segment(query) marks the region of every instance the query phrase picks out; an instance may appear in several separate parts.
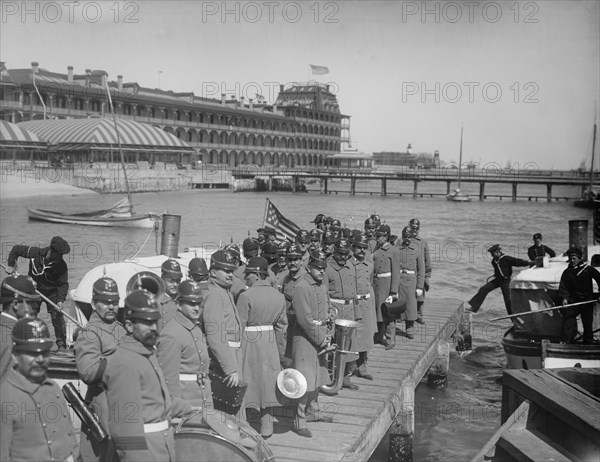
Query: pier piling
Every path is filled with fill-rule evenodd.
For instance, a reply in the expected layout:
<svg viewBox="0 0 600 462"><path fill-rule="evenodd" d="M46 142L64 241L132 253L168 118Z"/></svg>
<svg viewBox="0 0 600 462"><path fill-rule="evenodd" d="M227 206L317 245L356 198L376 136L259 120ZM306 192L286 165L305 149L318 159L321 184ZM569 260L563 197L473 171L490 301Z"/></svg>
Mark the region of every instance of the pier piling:
<svg viewBox="0 0 600 462"><path fill-rule="evenodd" d="M414 411L415 384L411 381L407 380L402 384L401 391L401 407L392 424L389 431L389 449L388 462L412 462L413 458Z"/></svg>

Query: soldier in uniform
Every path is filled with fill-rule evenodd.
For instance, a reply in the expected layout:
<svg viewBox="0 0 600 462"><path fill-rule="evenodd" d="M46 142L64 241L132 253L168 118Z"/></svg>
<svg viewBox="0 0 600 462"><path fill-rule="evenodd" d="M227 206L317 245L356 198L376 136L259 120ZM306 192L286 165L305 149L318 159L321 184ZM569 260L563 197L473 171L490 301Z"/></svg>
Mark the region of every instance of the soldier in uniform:
<svg viewBox="0 0 600 462"><path fill-rule="evenodd" d="M342 228L341 221L337 219L333 219L331 222L330 226L330 230L338 240L341 236L341 232Z"/></svg>
<svg viewBox="0 0 600 462"><path fill-rule="evenodd" d="M74 347L76 364L79 376L87 385L85 400L92 405L105 430L108 430L108 407L105 390L103 388L102 378L107 365L108 358L115 353L118 341L127 334L124 328L117 320L117 313L120 298L116 282L110 278L104 277L99 279L93 284L91 305L93 311L89 321L77 336ZM92 461L109 461L114 460L116 456L111 440L107 439L102 442L98 442L87 425L82 424L80 443L80 458L83 462Z"/></svg>
<svg viewBox="0 0 600 462"><path fill-rule="evenodd" d="M310 236L307 230L301 229L303 230L298 231L295 240L296 245L299 247L302 253L302 264L306 267L308 263L310 255L309 252L310 240Z"/></svg>
<svg viewBox="0 0 600 462"><path fill-rule="evenodd" d="M357 310L355 303L357 293L356 288L356 280L354 267L349 262L352 250L350 242L346 239L342 238L337 240L334 247L334 253L327 261L327 267L325 273L324 283L328 288L331 306L337 311L337 319L356 320ZM346 368L342 387L354 390L360 389L357 385L351 383L350 377L357 368L356 363L358 355L348 353L346 357ZM357 342L356 333L354 333L351 340L350 351L354 351Z"/></svg>
<svg viewBox="0 0 600 462"><path fill-rule="evenodd" d="M245 265L242 263L240 251L238 245L231 244L226 246L224 250L230 254L233 258L232 262L235 267L232 281L231 286L229 290L234 298L234 304L237 299L240 293L246 289L246 285L243 276L243 268L240 272L240 269Z"/></svg>
<svg viewBox="0 0 600 462"><path fill-rule="evenodd" d="M204 409L213 410L213 402L211 386L208 374L210 360L204 332L201 327L201 321L203 294L199 283L187 280L179 284L177 294L178 311L160 333L157 345L157 352L158 360L164 374L167 386L172 397L183 398Z"/></svg>
<svg viewBox="0 0 600 462"><path fill-rule="evenodd" d="M373 254L373 261L374 265L373 274L373 287L375 294L375 303L378 326L378 333L376 334L375 343L383 344L387 350L395 347L395 319L388 317L386 313L383 313L381 307L383 303L389 303L396 299L399 281L399 255L397 247L392 246L388 241L391 231L388 225L383 224L378 226L375 233L377 244L376 250Z"/></svg>
<svg viewBox="0 0 600 462"><path fill-rule="evenodd" d="M288 321L288 326L286 338L287 340L285 357L291 360L292 356L292 346L296 317L293 305L293 293L297 284L303 277L306 272L306 268L302 263L302 252L300 246L293 244L288 247L286 255L288 270L282 281L282 292L286 301L286 313ZM283 363L287 365L285 358Z"/></svg>
<svg viewBox="0 0 600 462"><path fill-rule="evenodd" d="M203 306L203 317L207 343L214 361L215 373L223 377L225 384L230 387L237 387L242 379L241 347L241 325L233 296L230 291L233 280L233 272L236 268L231 253L219 249L211 257L209 288Z"/></svg>
<svg viewBox="0 0 600 462"><path fill-rule="evenodd" d="M303 374L307 381L307 392L297 403L294 424L294 431L302 437L311 437L312 433L307 427L307 422L320 421L330 421L332 420L322 415L318 403L319 387L327 383L329 378L325 354L317 354L328 347L331 343L332 336L326 325L328 317L328 293L327 286L324 282L324 274L327 264L324 253L311 253L307 271L297 283L293 291L292 300L296 317L293 334L292 351L293 367Z"/></svg>
<svg viewBox="0 0 600 462"><path fill-rule="evenodd" d="M7 273L12 274L18 257L30 259L28 275L35 281L38 291L61 309L67 296L69 287L68 278L68 267L62 256L70 252L70 246L61 236L54 236L49 246L41 248L22 245L16 245L12 247L7 260L8 266ZM57 347L60 352L66 352L66 326L63 313L46 303L47 310L50 314L55 334Z"/></svg>
<svg viewBox="0 0 600 462"><path fill-rule="evenodd" d="M53 343L46 325L42 320L31 317L24 317L16 322L12 334L14 343L13 350L13 358L15 365L8 373L6 379L0 385L1 420L0 431L0 461L73 461L73 455L78 445L66 402L59 386L53 381L46 377L50 361L50 351Z"/></svg>
<svg viewBox="0 0 600 462"><path fill-rule="evenodd" d="M309 233L310 237L310 242L309 249L312 251L320 251L321 249L321 242L323 234L323 231L317 228L313 228Z"/></svg>
<svg viewBox="0 0 600 462"><path fill-rule="evenodd" d="M367 238L368 245L366 251L366 258L372 260L372 256L375 250L377 245L377 241L375 235L375 233L377 226L373 220L373 219L369 217L365 221L364 228L364 232Z"/></svg>
<svg viewBox="0 0 600 462"><path fill-rule="evenodd" d="M36 316L41 298L36 292L33 280L27 276L19 275L17 276L10 276L4 279L1 285L0 294L2 306L2 311L0 314L0 382L6 379L9 371L13 367L12 352L13 342L12 335L12 331L17 321L26 316Z"/></svg>
<svg viewBox="0 0 600 462"><path fill-rule="evenodd" d="M191 259L188 266L188 277L192 280L199 283L206 282L208 281L209 275L208 267L204 258L194 257L196 258Z"/></svg>
<svg viewBox="0 0 600 462"><path fill-rule="evenodd" d="M317 214L317 215L313 221L310 222L313 223L314 223L316 228L322 231L326 230L325 229L324 221L325 217L325 215L323 214Z"/></svg>
<svg viewBox="0 0 600 462"><path fill-rule="evenodd" d="M260 433L263 438L269 438L273 433L273 407L278 405L276 390L277 376L281 369L280 362L285 353L287 324L286 305L283 295L271 286L268 279L267 261L261 257L255 257L249 261L245 269L246 283L249 288L239 296L237 307L243 332L242 341L242 375L248 384L245 397L246 408L260 412Z"/></svg>
<svg viewBox="0 0 600 462"><path fill-rule="evenodd" d="M173 429L170 425L170 418L175 417L183 417L198 409L180 398L171 398L166 382L155 353L155 347L159 332L160 310L153 295L144 290L134 290L125 298L125 315L124 326L127 332L118 345L116 351L108 363L103 378L109 411L109 432L116 450L119 462L136 461L153 462L176 461Z"/></svg>
<svg viewBox="0 0 600 462"><path fill-rule="evenodd" d="M325 230L322 239L322 251L328 259L332 254L333 256L334 246L336 239L334 233L329 230Z"/></svg>
<svg viewBox="0 0 600 462"><path fill-rule="evenodd" d="M401 237L402 241L398 248L400 256L400 260L398 298L406 302L406 310L402 315L401 319L405 321L406 333L407 338L414 339L414 322L418 319L417 299L423 295L423 287L425 276L425 267L423 259L423 252L420 246L412 239L413 235L411 227L407 226L402 231Z"/></svg>
<svg viewBox="0 0 600 462"><path fill-rule="evenodd" d="M161 277L165 285L165 292L158 301L161 314L161 317L159 321L159 331L167 324L177 311L177 305L175 301L175 298L177 294L177 288L182 279L183 275L179 263L173 259L168 259L163 262L161 266Z"/></svg>
<svg viewBox="0 0 600 462"><path fill-rule="evenodd" d="M250 238L245 238L242 244L242 248L244 256L245 262L254 257L258 256L260 248L259 242L257 240ZM243 281L244 279L244 271L247 263L242 262L234 272L234 276ZM267 243L266 240L263 245Z"/></svg>
<svg viewBox="0 0 600 462"><path fill-rule="evenodd" d="M274 264L270 266L270 270L275 274L276 278L275 277L276 282L275 287L281 287L281 281L283 277L283 273L287 271L288 267L287 266L286 254L290 244L288 241L282 241L277 247L277 260Z"/></svg>
<svg viewBox="0 0 600 462"><path fill-rule="evenodd" d="M542 233L535 233L533 236L534 245L528 248L528 258L534 262L538 257L543 257L547 255L551 258L556 256L556 253L550 248L542 243Z"/></svg>
<svg viewBox="0 0 600 462"><path fill-rule="evenodd" d="M372 375L368 373L367 365L368 355L368 351L372 349L374 345L373 340L374 335L377 331L377 322L375 310L374 293L372 285L373 263L366 258L366 251L368 247L368 241L366 235L362 234L355 237L352 243L353 256L349 261L354 268L355 273L357 296L357 311L356 318L360 320L357 329L357 341L355 350L359 352L359 357L357 361L357 369L355 373L357 376L365 378L369 380L373 380Z"/></svg>
<svg viewBox="0 0 600 462"><path fill-rule="evenodd" d="M267 242L262 246L261 251L261 256L267 260L269 267L273 266L277 262L278 256L277 251L278 247L275 243Z"/></svg>
<svg viewBox="0 0 600 462"><path fill-rule="evenodd" d="M429 290L432 268L428 242L419 236L420 228L420 219L414 218L410 220L409 225L412 231L412 240L416 242L420 247L423 258L425 271L423 287L423 292L421 296L417 298L417 309L418 315L416 322L420 324L424 324L424 307L425 293Z"/></svg>

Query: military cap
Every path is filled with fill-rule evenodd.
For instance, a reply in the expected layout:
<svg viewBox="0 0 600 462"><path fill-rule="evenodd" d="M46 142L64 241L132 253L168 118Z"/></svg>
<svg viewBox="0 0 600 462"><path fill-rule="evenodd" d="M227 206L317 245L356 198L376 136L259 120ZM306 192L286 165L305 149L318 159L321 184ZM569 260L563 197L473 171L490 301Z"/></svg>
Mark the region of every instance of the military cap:
<svg viewBox="0 0 600 462"><path fill-rule="evenodd" d="M310 253L310 257L308 263L309 266L313 266L314 267L323 269L327 267L327 260L326 256L323 252L317 251L313 251L311 252Z"/></svg>
<svg viewBox="0 0 600 462"><path fill-rule="evenodd" d="M317 224L322 223L325 217L325 215L323 214L318 214L313 221L310 222L313 223Z"/></svg>
<svg viewBox="0 0 600 462"><path fill-rule="evenodd" d="M359 247L363 248L367 248L368 246L368 240L367 236L361 233L362 234L356 235L355 234L353 241L353 245Z"/></svg>
<svg viewBox="0 0 600 462"><path fill-rule="evenodd" d="M17 353L24 352L30 352L34 353L49 352L52 347L53 343L50 337L49 330L45 322L38 318L30 317L24 317L16 322L12 330L13 344L13 352Z"/></svg>
<svg viewBox="0 0 600 462"><path fill-rule="evenodd" d="M501 248L500 244L495 244L489 248L488 249L487 251L490 253L492 253L501 250Z"/></svg>
<svg viewBox="0 0 600 462"><path fill-rule="evenodd" d="M274 228L269 227L265 227L264 230L264 234L267 235L271 235L276 236L277 232Z"/></svg>
<svg viewBox="0 0 600 462"><path fill-rule="evenodd" d="M364 223L365 227L373 228L377 226L377 225L374 220L370 217L368 217L365 221Z"/></svg>
<svg viewBox="0 0 600 462"><path fill-rule="evenodd" d="M258 234L262 234L260 233L264 234L265 233L265 229L266 228L263 227L259 228L256 230Z"/></svg>
<svg viewBox="0 0 600 462"><path fill-rule="evenodd" d="M36 291L35 283L31 277L22 275L12 275L7 277L2 281L0 295L2 303L14 300L38 300L42 299Z"/></svg>
<svg viewBox="0 0 600 462"><path fill-rule="evenodd" d="M301 229L303 230L298 231L296 235L296 242L302 244L306 244L310 242L310 238L309 234L307 230Z"/></svg>
<svg viewBox="0 0 600 462"><path fill-rule="evenodd" d="M326 230L323 235L322 240L323 244L328 245L335 243L336 239L336 235L329 230Z"/></svg>
<svg viewBox="0 0 600 462"><path fill-rule="evenodd" d="M542 238L542 234L540 233L537 233L533 234L533 240L539 239L541 240Z"/></svg>
<svg viewBox="0 0 600 462"><path fill-rule="evenodd" d="M351 239L353 234L353 230L349 228L345 227L347 228L342 228L341 233L341 237L348 238L346 239Z"/></svg>
<svg viewBox="0 0 600 462"><path fill-rule="evenodd" d="M68 254L70 251L70 247L68 243L62 237L58 236L54 236L51 240L50 247L56 252L60 254Z"/></svg>
<svg viewBox="0 0 600 462"><path fill-rule="evenodd" d="M334 218L329 216L325 216L327 217L324 217L322 221L325 223L330 223L334 221Z"/></svg>
<svg viewBox="0 0 600 462"><path fill-rule="evenodd" d="M95 300L110 302L119 302L120 298L117 284L115 280L111 278L106 277L102 277L95 281L93 285L92 294L92 299Z"/></svg>
<svg viewBox="0 0 600 462"><path fill-rule="evenodd" d="M266 242L262 247L261 252L263 256L273 258L277 256L278 249L277 245L271 242Z"/></svg>
<svg viewBox="0 0 600 462"><path fill-rule="evenodd" d="M570 247L566 252L566 255L569 256L574 255L578 257L578 258L582 258L582 251L579 247L573 246L574 247Z"/></svg>
<svg viewBox="0 0 600 462"><path fill-rule="evenodd" d="M235 259L240 260L241 256L240 250L238 246L234 244L230 244L226 246L224 250L229 252Z"/></svg>
<svg viewBox="0 0 600 462"><path fill-rule="evenodd" d="M413 237L413 231L411 227L412 226L407 226L403 228L402 233L402 239Z"/></svg>
<svg viewBox="0 0 600 462"><path fill-rule="evenodd" d="M377 214L372 214L370 217L374 222L377 225L381 224L381 220L379 215Z"/></svg>
<svg viewBox="0 0 600 462"><path fill-rule="evenodd" d="M410 227L420 229L420 221L418 218L414 218L409 221L409 223Z"/></svg>
<svg viewBox="0 0 600 462"><path fill-rule="evenodd" d="M154 295L146 290L142 289L132 291L124 300L125 308L125 319L140 319L150 321L157 321L162 317L156 301Z"/></svg>
<svg viewBox="0 0 600 462"><path fill-rule="evenodd" d="M349 240L345 238L339 238L335 243L334 248L334 252L336 253L347 254L351 252L351 245Z"/></svg>
<svg viewBox="0 0 600 462"><path fill-rule="evenodd" d="M268 263L266 259L262 257L252 257L248 262L244 271L245 274L250 273L259 273L264 275L268 274Z"/></svg>
<svg viewBox="0 0 600 462"><path fill-rule="evenodd" d="M234 256L227 250L218 250L212 254L211 258L211 262L210 269L218 269L228 271L234 271L237 267L234 261Z"/></svg>
<svg viewBox="0 0 600 462"><path fill-rule="evenodd" d="M381 224L377 226L376 231L375 230L376 235L389 235L391 234L391 230L389 226L385 224Z"/></svg>
<svg viewBox="0 0 600 462"><path fill-rule="evenodd" d="M310 240L316 242L321 240L323 234L323 230L316 228L310 231Z"/></svg>
<svg viewBox="0 0 600 462"><path fill-rule="evenodd" d="M286 257L289 258L301 258L303 254L302 250L300 248L297 244L292 244L287 248Z"/></svg>
<svg viewBox="0 0 600 462"><path fill-rule="evenodd" d="M287 252L287 251L291 244L289 241L283 241L278 245L277 249L277 253L285 255Z"/></svg>
<svg viewBox="0 0 600 462"><path fill-rule="evenodd" d="M246 252L257 250L259 250L260 246L257 240L250 238L245 238L242 244L243 251Z"/></svg>
<svg viewBox="0 0 600 462"><path fill-rule="evenodd" d="M353 229L349 238L350 240L354 240L358 238L362 235L364 235L364 233L359 229Z"/></svg>
<svg viewBox="0 0 600 462"><path fill-rule="evenodd" d="M207 276L209 273L208 269L207 264L204 258L196 257L189 261L188 269L189 275Z"/></svg>
<svg viewBox="0 0 600 462"><path fill-rule="evenodd" d="M174 279L181 279L183 276L179 263L173 259L167 259L162 263L161 268L162 276Z"/></svg>
<svg viewBox="0 0 600 462"><path fill-rule="evenodd" d="M185 303L200 304L202 301L202 297L201 288L199 283L191 280L185 280L180 283L177 288L177 301Z"/></svg>
<svg viewBox="0 0 600 462"><path fill-rule="evenodd" d="M342 228L340 220L336 219L333 219L331 223L330 228L340 229Z"/></svg>

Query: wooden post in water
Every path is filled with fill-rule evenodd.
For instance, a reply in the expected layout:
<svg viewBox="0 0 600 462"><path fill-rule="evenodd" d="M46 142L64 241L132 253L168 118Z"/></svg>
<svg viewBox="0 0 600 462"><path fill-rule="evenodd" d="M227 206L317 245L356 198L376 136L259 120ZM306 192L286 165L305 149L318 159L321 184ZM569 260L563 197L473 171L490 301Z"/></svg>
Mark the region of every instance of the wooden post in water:
<svg viewBox="0 0 600 462"><path fill-rule="evenodd" d="M517 200L517 184L518 183L514 182L512 184L512 202L516 202Z"/></svg>
<svg viewBox="0 0 600 462"><path fill-rule="evenodd" d="M449 357L450 347L448 342L443 340L438 341L438 356L429 369L427 376L427 383L430 388L441 390L446 389L448 384Z"/></svg>
<svg viewBox="0 0 600 462"><path fill-rule="evenodd" d="M551 184L547 184L547 202L551 202L552 200L552 186Z"/></svg>
<svg viewBox="0 0 600 462"><path fill-rule="evenodd" d="M297 192L297 187L298 177L294 176L292 176L291 179L291 188L293 193Z"/></svg>
<svg viewBox="0 0 600 462"><path fill-rule="evenodd" d="M320 186L321 194L327 194L328 192L328 181L326 177L322 177L320 180Z"/></svg>
<svg viewBox="0 0 600 462"><path fill-rule="evenodd" d="M386 178L382 178L381 183L381 194L382 196L386 196L387 194L387 180Z"/></svg>
<svg viewBox="0 0 600 462"><path fill-rule="evenodd" d="M485 182L481 180L480 184L479 199L480 201L484 201L485 197Z"/></svg>
<svg viewBox="0 0 600 462"><path fill-rule="evenodd" d="M267 178L267 188L270 193L272 191L273 181L273 177L269 175Z"/></svg>
<svg viewBox="0 0 600 462"><path fill-rule="evenodd" d="M418 186L418 180L416 179L414 180L413 181L413 198L417 198Z"/></svg>
<svg viewBox="0 0 600 462"><path fill-rule="evenodd" d="M350 195L355 195L356 187L356 178L354 177L351 178L350 189Z"/></svg>
<svg viewBox="0 0 600 462"><path fill-rule="evenodd" d="M392 424L389 431L389 449L388 462L412 462L413 458L413 448L414 420L414 405L415 385L412 381L408 379L402 383L401 390L401 407Z"/></svg>
<svg viewBox="0 0 600 462"><path fill-rule="evenodd" d="M447 188L446 189L446 195L449 195L451 191L451 181L447 180L449 181L446 181Z"/></svg>

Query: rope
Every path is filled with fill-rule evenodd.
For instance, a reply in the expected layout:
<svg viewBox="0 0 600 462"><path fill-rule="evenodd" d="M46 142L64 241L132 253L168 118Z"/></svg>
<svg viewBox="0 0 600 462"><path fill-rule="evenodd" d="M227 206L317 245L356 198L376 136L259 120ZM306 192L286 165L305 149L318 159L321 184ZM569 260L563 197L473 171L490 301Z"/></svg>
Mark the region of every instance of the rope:
<svg viewBox="0 0 600 462"><path fill-rule="evenodd" d="M146 238L144 242L137 252L128 260L134 260L139 254L141 252L148 241L151 235L154 231L154 227L153 229L151 229Z"/></svg>

